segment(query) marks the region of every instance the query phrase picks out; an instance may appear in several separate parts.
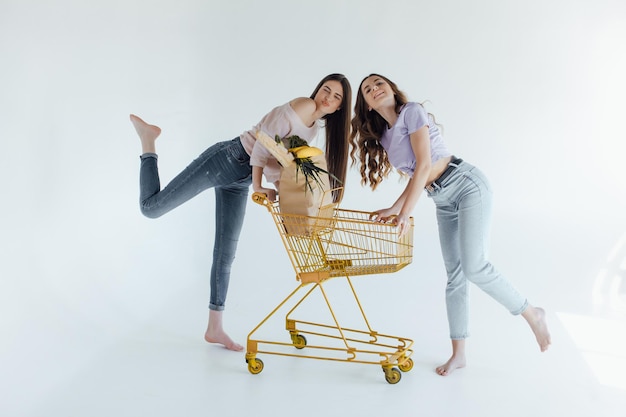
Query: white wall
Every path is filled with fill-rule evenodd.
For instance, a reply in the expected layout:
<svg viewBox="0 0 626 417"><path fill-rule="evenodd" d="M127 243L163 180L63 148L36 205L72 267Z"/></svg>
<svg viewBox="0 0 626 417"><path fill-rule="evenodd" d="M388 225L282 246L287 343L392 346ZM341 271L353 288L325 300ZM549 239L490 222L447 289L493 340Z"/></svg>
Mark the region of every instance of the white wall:
<svg viewBox="0 0 626 417"><path fill-rule="evenodd" d="M0 4L0 170L2 185L0 256L0 369L21 372L25 381L35 378L41 392L99 352L157 317L171 317L162 331L179 332L201 333L206 315L213 215L213 193L206 193L157 221L143 218L138 210L138 172L140 145L127 116L131 111L164 129L158 143L162 181L167 181L210 144L234 137L257 122L268 110L296 96L308 96L320 78L331 72L343 72L355 88L370 71L386 74L416 101L426 100L443 125L450 149L487 173L496 189L494 252L521 283L525 272L541 277L522 285L525 290L560 307L568 303L541 293L542 279L563 280L564 296L583 301L606 254L626 229L626 176L623 171L626 131L623 121L626 91L626 7L622 1L400 1L211 1L195 0L53 1L3 0ZM247 311L270 290L265 280L275 261L278 272L290 271L269 217L263 209L250 203L227 311ZM424 198L416 211L416 271L433 269L442 281L432 202ZM350 173L345 206L371 210L392 202L401 186L394 178L374 196L359 186L356 170ZM251 282L258 294L251 299L247 294Z"/></svg>

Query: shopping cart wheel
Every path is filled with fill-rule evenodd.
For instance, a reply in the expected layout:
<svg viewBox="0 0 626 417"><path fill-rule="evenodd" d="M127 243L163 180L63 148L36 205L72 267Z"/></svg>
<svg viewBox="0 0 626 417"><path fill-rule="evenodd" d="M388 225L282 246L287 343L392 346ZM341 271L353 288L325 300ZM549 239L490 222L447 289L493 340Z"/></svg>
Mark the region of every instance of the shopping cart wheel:
<svg viewBox="0 0 626 417"><path fill-rule="evenodd" d="M298 349L303 349L307 344L307 340L304 335L296 334L292 334L291 337L294 347Z"/></svg>
<svg viewBox="0 0 626 417"><path fill-rule="evenodd" d="M249 359L248 362L248 369L250 373L254 374L258 374L263 370L264 366L263 361L260 359L253 358L255 359Z"/></svg>
<svg viewBox="0 0 626 417"><path fill-rule="evenodd" d="M412 369L414 364L412 359L410 358L409 358L402 364L398 365L399 369L403 372L408 372Z"/></svg>
<svg viewBox="0 0 626 417"><path fill-rule="evenodd" d="M398 368L383 368L385 374L385 378L388 383L391 384L395 384L399 382L401 378L401 374Z"/></svg>

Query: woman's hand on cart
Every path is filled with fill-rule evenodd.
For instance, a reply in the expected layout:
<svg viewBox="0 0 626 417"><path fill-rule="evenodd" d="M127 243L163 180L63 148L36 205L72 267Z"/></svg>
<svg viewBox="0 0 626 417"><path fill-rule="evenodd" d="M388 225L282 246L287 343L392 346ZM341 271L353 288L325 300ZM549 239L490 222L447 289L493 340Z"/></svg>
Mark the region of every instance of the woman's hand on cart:
<svg viewBox="0 0 626 417"><path fill-rule="evenodd" d="M396 217L397 213L393 208L387 208L385 209L377 210L371 213L369 217L371 221L382 223L388 223L393 222L394 218Z"/></svg>
<svg viewBox="0 0 626 417"><path fill-rule="evenodd" d="M253 191L266 195L267 200L271 202L275 202L277 199L277 192L275 189L269 188L261 187Z"/></svg>
<svg viewBox="0 0 626 417"><path fill-rule="evenodd" d="M398 237L402 237L404 235L409 231L411 223L409 216L405 214L401 213L394 218L393 223L397 225L398 229Z"/></svg>
<svg viewBox="0 0 626 417"><path fill-rule="evenodd" d="M398 226L398 236L401 237L408 232L410 224L410 220L408 215L402 214L397 214L393 208L388 208L375 211L370 214L370 220L381 223L392 224Z"/></svg>

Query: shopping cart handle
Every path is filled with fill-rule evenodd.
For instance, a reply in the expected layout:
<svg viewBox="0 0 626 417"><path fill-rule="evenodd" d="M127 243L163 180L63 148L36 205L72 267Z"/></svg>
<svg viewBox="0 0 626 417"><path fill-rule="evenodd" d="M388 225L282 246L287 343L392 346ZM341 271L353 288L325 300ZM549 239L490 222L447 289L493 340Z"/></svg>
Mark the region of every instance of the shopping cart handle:
<svg viewBox="0 0 626 417"><path fill-rule="evenodd" d="M269 203L268 199L267 198L267 194L258 192L254 192L252 195L252 200L256 203L262 205L268 205Z"/></svg>

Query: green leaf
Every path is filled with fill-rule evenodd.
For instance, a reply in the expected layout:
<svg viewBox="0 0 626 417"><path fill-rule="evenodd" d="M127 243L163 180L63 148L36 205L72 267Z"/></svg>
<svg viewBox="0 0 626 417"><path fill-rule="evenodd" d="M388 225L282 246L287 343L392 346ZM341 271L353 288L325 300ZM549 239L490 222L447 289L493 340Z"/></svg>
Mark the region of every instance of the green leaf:
<svg viewBox="0 0 626 417"><path fill-rule="evenodd" d="M297 135L293 135L284 139L289 143L288 148L295 148L301 146L308 146L308 142Z"/></svg>

